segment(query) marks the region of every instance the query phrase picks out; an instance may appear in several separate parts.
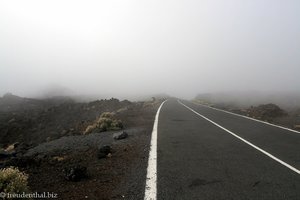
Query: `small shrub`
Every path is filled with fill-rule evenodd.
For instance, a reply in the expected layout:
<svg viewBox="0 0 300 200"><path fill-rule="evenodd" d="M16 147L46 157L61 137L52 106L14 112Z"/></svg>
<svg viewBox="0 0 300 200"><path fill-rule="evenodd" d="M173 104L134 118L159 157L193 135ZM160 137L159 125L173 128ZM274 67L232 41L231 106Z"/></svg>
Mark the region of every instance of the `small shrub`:
<svg viewBox="0 0 300 200"><path fill-rule="evenodd" d="M84 134L87 134L95 132L102 132L112 130L121 130L123 127L122 121L117 119L115 119L115 113L105 112L100 115L100 116L96 121L94 124L88 126L85 131Z"/></svg>
<svg viewBox="0 0 300 200"><path fill-rule="evenodd" d="M87 127L84 132L84 134L86 134L90 133L94 130L96 129L96 124L91 125L87 126Z"/></svg>
<svg viewBox="0 0 300 200"><path fill-rule="evenodd" d="M113 121L111 118L101 117L100 117L97 122L97 123L99 126L103 124L104 124L108 127L110 127Z"/></svg>
<svg viewBox="0 0 300 200"><path fill-rule="evenodd" d="M10 167L10 168L1 169L0 172L0 191L7 193L20 193L27 192L29 191L28 184L28 175L23 172L19 171L19 169L14 167Z"/></svg>
<svg viewBox="0 0 300 200"><path fill-rule="evenodd" d="M114 117L114 113L110 112L105 112L101 114L100 117L101 118L113 118Z"/></svg>
<svg viewBox="0 0 300 200"><path fill-rule="evenodd" d="M103 122L98 125L99 126L98 130L101 132L107 131L109 126L106 122Z"/></svg>
<svg viewBox="0 0 300 200"><path fill-rule="evenodd" d="M114 120L111 125L111 129L114 130L118 130L123 129L123 124L121 120Z"/></svg>

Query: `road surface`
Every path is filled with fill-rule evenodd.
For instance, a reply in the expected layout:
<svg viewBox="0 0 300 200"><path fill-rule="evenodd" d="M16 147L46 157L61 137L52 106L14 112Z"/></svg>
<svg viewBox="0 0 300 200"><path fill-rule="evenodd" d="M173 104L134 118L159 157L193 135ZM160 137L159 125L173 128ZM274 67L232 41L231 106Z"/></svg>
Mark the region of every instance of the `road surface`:
<svg viewBox="0 0 300 200"><path fill-rule="evenodd" d="M171 200L175 199L186 200L198 199L205 200L210 199L223 200L234 199L241 200L245 199L300 200L300 133L294 132L255 121L200 105L197 105L187 101L179 101L171 98L162 105L157 120L157 133L156 144L151 143L151 149L154 150L155 156L152 160L156 166L148 166L148 181L155 180L151 183L146 183L145 199ZM149 171L153 173L156 177L149 176Z"/></svg>

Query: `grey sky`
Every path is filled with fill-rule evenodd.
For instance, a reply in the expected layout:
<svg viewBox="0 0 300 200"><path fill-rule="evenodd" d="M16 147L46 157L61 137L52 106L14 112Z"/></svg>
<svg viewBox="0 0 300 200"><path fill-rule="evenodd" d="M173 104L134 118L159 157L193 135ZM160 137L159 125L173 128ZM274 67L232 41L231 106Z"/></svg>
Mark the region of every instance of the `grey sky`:
<svg viewBox="0 0 300 200"><path fill-rule="evenodd" d="M277 91L298 91L300 84L300 1L296 0L165 0L142 1L138 0L81 1L65 0L34 1L30 0L9 1L0 0L0 95L9 91L22 96L34 95L46 88L56 85L68 88L78 94L108 94L117 96L165 93L181 97L192 97L201 92L212 92L242 90Z"/></svg>

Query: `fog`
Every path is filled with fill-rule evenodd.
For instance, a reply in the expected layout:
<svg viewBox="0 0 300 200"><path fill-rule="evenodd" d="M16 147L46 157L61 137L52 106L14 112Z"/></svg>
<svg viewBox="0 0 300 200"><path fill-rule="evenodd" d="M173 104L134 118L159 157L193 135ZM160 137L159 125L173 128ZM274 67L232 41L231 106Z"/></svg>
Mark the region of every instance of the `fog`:
<svg viewBox="0 0 300 200"><path fill-rule="evenodd" d="M12 0L0 2L0 95L9 92L23 96L38 96L54 90L60 94L112 96L117 97L135 97L163 93L182 98L192 98L201 93L244 91L254 91L272 93L280 92L299 93L300 79L300 1L296 0L200 0L162 0L142 1L138 0L82 1L65 0L33 1Z"/></svg>

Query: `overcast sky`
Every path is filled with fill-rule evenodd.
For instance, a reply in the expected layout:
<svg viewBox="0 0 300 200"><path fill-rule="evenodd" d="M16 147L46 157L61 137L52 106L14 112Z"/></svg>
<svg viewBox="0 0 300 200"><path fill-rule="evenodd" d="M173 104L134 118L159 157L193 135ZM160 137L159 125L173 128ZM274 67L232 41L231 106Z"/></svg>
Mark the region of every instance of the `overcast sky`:
<svg viewBox="0 0 300 200"><path fill-rule="evenodd" d="M163 93L181 97L194 97L197 93L242 90L277 91L299 91L300 85L300 0L152 0L148 1L138 0L99 0L95 1L53 0L33 0L8 1L0 0L0 95L10 92L23 96L31 96L54 86L65 88L77 94L108 94L118 96Z"/></svg>

